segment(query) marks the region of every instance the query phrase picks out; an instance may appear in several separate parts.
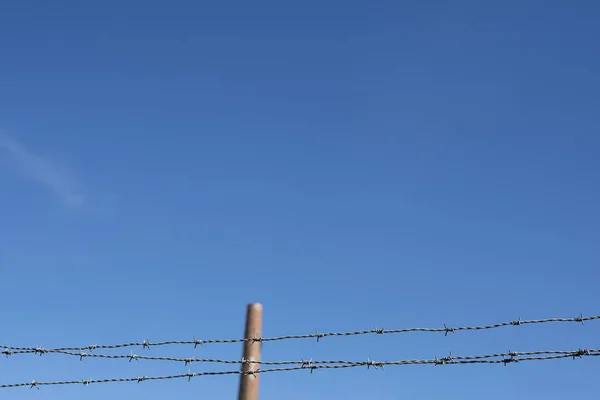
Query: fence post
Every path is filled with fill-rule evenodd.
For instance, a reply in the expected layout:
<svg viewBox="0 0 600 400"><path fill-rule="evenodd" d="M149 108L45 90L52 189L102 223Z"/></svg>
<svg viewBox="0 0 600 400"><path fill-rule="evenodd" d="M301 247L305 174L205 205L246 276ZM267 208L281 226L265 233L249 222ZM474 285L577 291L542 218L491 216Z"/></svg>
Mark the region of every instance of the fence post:
<svg viewBox="0 0 600 400"><path fill-rule="evenodd" d="M262 312L263 308L261 304L257 303L248 304L247 309L245 331L245 339L262 338ZM242 373L240 377L238 400L258 400L260 374L250 375ZM243 359L250 361L260 361L261 357L261 352L262 342L255 342L252 340L246 340L243 345ZM242 372L254 371L259 368L259 363L250 363L246 364L242 364Z"/></svg>

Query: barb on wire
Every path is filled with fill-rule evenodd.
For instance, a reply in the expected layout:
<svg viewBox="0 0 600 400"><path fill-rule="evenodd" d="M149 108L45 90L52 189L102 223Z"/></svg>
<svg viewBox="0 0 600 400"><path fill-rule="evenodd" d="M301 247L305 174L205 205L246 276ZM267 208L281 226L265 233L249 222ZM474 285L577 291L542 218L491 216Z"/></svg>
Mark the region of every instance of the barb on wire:
<svg viewBox="0 0 600 400"><path fill-rule="evenodd" d="M296 339L316 339L318 343L322 338L329 337L354 336L372 334L395 334L413 332L423 332L442 333L446 336L450 333L455 333L461 331L473 331L494 329L509 326L518 326L534 324L573 322L582 323L589 321L600 319L600 315L585 317L581 315L573 318L554 318L525 320L521 319L487 325L450 327L445 324L439 328L418 328L386 329L380 328L358 331L321 333L317 330L314 334L290 335L262 338L258 337L239 339L215 339L199 340L195 338L191 340L152 342L145 340L141 342L130 342L117 344L99 345L93 345L81 347L67 347L48 349L40 347L19 347L0 345L0 348L5 348L4 354L19 352L31 352L42 355L48 353L64 351L92 351L96 349L114 349L139 346L145 349L152 347L172 345L191 345L195 348L199 345L218 343L239 343L249 341L253 343L278 341Z"/></svg>
<svg viewBox="0 0 600 400"><path fill-rule="evenodd" d="M251 371L214 371L193 373L189 372L184 374L159 376L142 376L127 378L92 379L80 380L40 382L35 380L23 383L1 384L0 389L19 387L41 388L39 386L62 385L71 385L82 384L86 386L97 383L136 382L140 383L148 380L161 380L187 378L202 376L231 375L238 375L242 374L255 376L259 374L275 372L294 371L308 369L312 372L318 369L340 369L364 366L368 368L372 366L376 369L391 365L420 365L431 364L435 366L442 364L441 359L421 360L377 361L301 361L301 365L289 367L249 370ZM600 356L600 350L586 350L581 349L572 351L559 351L507 353L479 356L455 356L444 358L443 365L468 364L504 364L531 361L538 361L553 360L565 358L580 358L590 356ZM500 357L497 359L488 359L492 357ZM511 356L506 358L507 354Z"/></svg>

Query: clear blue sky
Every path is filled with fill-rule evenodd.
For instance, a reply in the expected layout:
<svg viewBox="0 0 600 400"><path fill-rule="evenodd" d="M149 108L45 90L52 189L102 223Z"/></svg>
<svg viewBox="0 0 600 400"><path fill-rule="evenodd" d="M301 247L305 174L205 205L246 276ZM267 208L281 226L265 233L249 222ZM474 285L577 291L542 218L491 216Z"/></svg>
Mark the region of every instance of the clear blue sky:
<svg viewBox="0 0 600 400"><path fill-rule="evenodd" d="M263 302L265 336L360 329L475 324L508 320L598 313L600 100L599 5L592 1L310 1L101 1L6 1L0 7L0 344L50 347L128 341L242 337L246 303ZM591 358L504 366L390 367L383 372L363 369L272 374L262 376L261 399L375 398L554 399L598 397L590 384L600 368L600 361ZM599 347L600 322L537 326L450 335L416 334L271 343L264 346L263 359L316 359L387 360L495 352ZM237 376L174 381L3 390L2 399L164 399L168 398L233 399L237 391ZM0 358L1 383L182 373L189 369L179 364L67 358L58 356ZM145 351L153 355L241 358L241 345L212 345L194 351L188 347ZM213 365L194 365L195 372L217 368Z"/></svg>

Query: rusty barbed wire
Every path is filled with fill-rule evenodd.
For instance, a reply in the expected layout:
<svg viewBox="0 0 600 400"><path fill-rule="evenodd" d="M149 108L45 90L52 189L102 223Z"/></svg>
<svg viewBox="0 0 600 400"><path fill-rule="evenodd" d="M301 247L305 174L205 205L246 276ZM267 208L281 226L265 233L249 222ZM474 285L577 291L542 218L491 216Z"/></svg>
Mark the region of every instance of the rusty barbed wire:
<svg viewBox="0 0 600 400"><path fill-rule="evenodd" d="M541 361L571 358L575 359L590 356L600 356L600 350L592 350L580 349L571 351L521 352L498 353L491 355L459 356L451 356L426 360L373 361L331 361L303 361L300 366L242 371L213 371L160 376L141 376L129 378L115 378L61 381L39 382L35 380L23 383L1 384L0 389L20 387L40 388L40 386L61 385L73 385L82 384L86 386L90 384L103 383L134 382L140 383L144 381L188 378L189 381L192 377L207 376L230 375L250 375L254 376L265 373L303 370L307 369L311 372L321 369L340 369L364 366L368 368L381 369L385 366L402 365L425 365L430 364L436 366L440 365L467 364L505 364L532 361ZM488 359L492 357L503 357L500 359ZM523 357L523 355L536 355L532 357ZM553 354L551 355L539 355L541 354ZM335 364L325 364L330 362Z"/></svg>
<svg viewBox="0 0 600 400"><path fill-rule="evenodd" d="M321 338L330 337L357 336L371 334L395 334L413 332L423 332L442 333L446 336L450 333L461 331L470 331L487 330L510 326L518 326L536 324L574 322L584 324L584 322L600 319L600 315L586 317L582 315L572 318L555 318L524 320L517 320L485 325L449 327L445 324L439 328L414 328L392 329L377 328L368 330L341 332L331 332L321 333L316 330L314 334L294 335L287 335L275 337L262 337L235 339L218 339L198 340L200 339L153 342L146 340L139 342L129 342L117 344L99 345L92 345L80 347L65 347L49 349L41 347L19 347L4 345L0 345L4 349L1 354L9 355L18 352L27 352L39 354L76 351L92 351L96 349L114 349L130 347L141 347L148 350L152 347L172 345L191 345L195 348L199 345L218 343L240 343L248 341L255 343L300 339L316 339L318 343Z"/></svg>
<svg viewBox="0 0 600 400"><path fill-rule="evenodd" d="M132 353L128 355L120 354L115 355L92 353L78 353L63 351L48 351L48 353L60 354L78 357L81 361L85 358L120 359L126 359L130 362L135 360L168 361L183 363L187 365L194 363L238 364L288 365L303 365L309 362L314 365L327 364L353 364L356 362L345 360L314 360L272 361L254 361L242 359L238 360L222 359L197 358L193 357L185 358L137 355ZM454 360L471 360L495 358L501 358L525 356L535 356L564 355L568 357L581 353L593 353L600 352L600 349L580 350L567 351L563 350L549 350L518 352L510 350L506 352L472 356L459 356L453 357L450 352L450 357ZM18 351L10 354L31 354L34 352L26 351Z"/></svg>

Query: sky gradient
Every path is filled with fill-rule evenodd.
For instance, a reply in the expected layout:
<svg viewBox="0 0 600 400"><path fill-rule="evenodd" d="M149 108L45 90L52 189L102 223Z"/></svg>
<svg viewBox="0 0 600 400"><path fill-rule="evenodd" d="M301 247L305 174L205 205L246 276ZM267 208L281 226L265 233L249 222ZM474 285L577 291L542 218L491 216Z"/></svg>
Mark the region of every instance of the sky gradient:
<svg viewBox="0 0 600 400"><path fill-rule="evenodd" d="M597 314L600 141L600 54L598 50L600 4L591 1L419 2L385 1L222 2L186 1L6 1L0 7L0 345L58 347L148 340L152 341L242 337L246 303L264 304L264 336L369 329L484 324L510 320ZM364 369L266 374L261 378L261 399L365 398L557 399L598 397L591 383L600 368L600 360L591 358L499 366L397 366L378 371ZM585 324L543 325L444 335L423 333L269 343L263 347L263 360L308 359L388 360L515 351L599 348L600 321ZM238 377L201 377L192 380L2 390L2 399L235 398ZM187 365L24 355L0 359L0 383L187 373ZM192 346L134 351L142 354L240 359L241 345L212 345L193 350ZM218 369L212 365L193 365L195 371Z"/></svg>

